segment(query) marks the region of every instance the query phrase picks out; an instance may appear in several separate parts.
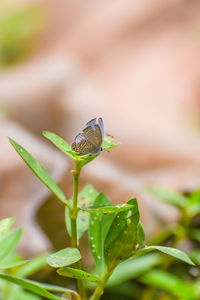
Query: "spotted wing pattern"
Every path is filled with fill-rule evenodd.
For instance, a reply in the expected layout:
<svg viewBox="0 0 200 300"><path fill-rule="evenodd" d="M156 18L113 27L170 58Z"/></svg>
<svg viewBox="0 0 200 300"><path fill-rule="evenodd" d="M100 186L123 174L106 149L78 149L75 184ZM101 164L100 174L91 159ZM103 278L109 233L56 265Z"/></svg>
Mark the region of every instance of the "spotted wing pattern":
<svg viewBox="0 0 200 300"><path fill-rule="evenodd" d="M103 133L104 131L103 126L103 122L102 117L98 119L99 124L96 123L96 118L89 121L86 125L86 127L81 134L80 132L75 138L73 143L72 144L72 149L76 152L83 155L85 154L98 152L100 150L103 139Z"/></svg>
<svg viewBox="0 0 200 300"><path fill-rule="evenodd" d="M72 145L72 149L76 152L82 155L94 152L95 151L95 147L91 142L86 139L85 138L83 134L81 133L79 134L75 137L74 143L73 141Z"/></svg>

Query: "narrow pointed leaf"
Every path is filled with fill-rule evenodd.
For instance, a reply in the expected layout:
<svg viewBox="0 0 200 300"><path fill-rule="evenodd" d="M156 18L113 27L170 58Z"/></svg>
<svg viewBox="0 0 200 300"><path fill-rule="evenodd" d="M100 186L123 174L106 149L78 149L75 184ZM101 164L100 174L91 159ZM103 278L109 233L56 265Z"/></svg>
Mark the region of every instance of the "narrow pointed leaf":
<svg viewBox="0 0 200 300"><path fill-rule="evenodd" d="M49 291L64 293L67 293L73 295L76 299L81 300L80 296L79 295L76 291L66 288L65 288L61 286L54 285L45 283L40 283L40 286L44 288Z"/></svg>
<svg viewBox="0 0 200 300"><path fill-rule="evenodd" d="M72 264L80 260L81 258L80 251L76 248L65 248L67 249L63 249L55 253L49 255L46 260L49 265L56 268L61 267L67 266Z"/></svg>
<svg viewBox="0 0 200 300"><path fill-rule="evenodd" d="M9 262L11 263L7 262L0 262L0 269L6 269L15 267L20 266L28 262L28 260L20 260L22 261Z"/></svg>
<svg viewBox="0 0 200 300"><path fill-rule="evenodd" d="M88 184L83 189L79 194L78 197L78 206L79 208L83 208L88 206L92 206L94 202L96 197L98 194L96 190L95 190L93 186ZM90 215L88 212L79 210L77 220L77 229L78 239L80 239L84 233L88 230L89 225L89 221ZM71 237L71 224L69 214L69 210L66 206L65 213L65 219L68 233ZM72 206L72 200L69 200L69 202Z"/></svg>
<svg viewBox="0 0 200 300"><path fill-rule="evenodd" d="M103 215L99 213L95 213L90 215L90 222L88 234L89 234L89 243L91 251L92 254L96 264L97 272L99 276L103 276L105 268L104 255L104 244L105 238L113 220L115 216L115 214L111 213L112 214ZM100 193L96 198L94 204L94 206L104 205L108 205L110 204L110 200L102 193Z"/></svg>
<svg viewBox="0 0 200 300"><path fill-rule="evenodd" d="M119 146L120 145L119 141L118 143L114 143L113 140L113 138L112 137L108 137L104 139L102 144L102 148L106 151L112 148Z"/></svg>
<svg viewBox="0 0 200 300"><path fill-rule="evenodd" d="M198 265L200 265L200 249L198 249L200 248L196 249L191 252L190 251L190 255L193 261Z"/></svg>
<svg viewBox="0 0 200 300"><path fill-rule="evenodd" d="M101 152L97 153L92 153L80 156L79 156L78 160L82 160L81 165L82 167L89 163L97 157ZM112 148L116 147L120 145L120 143L114 143L112 137L108 138L105 138L103 141L102 145L102 149L105 151L107 151Z"/></svg>
<svg viewBox="0 0 200 300"><path fill-rule="evenodd" d="M118 285L124 282L137 277L147 272L147 271L161 263L162 259L161 255L157 253L151 253L145 255L141 257L131 258L126 261L123 262L117 266L114 270L114 271L108 281L107 286L113 286Z"/></svg>
<svg viewBox="0 0 200 300"><path fill-rule="evenodd" d="M39 296L30 292L28 292L21 288L12 288L12 290L10 294L13 296L14 296L14 300L41 300L43 299Z"/></svg>
<svg viewBox="0 0 200 300"><path fill-rule="evenodd" d="M18 276L23 277L27 277L37 272L43 268L47 265L46 260L48 254L49 254L45 253L36 257L35 257L29 261L24 266L20 268L16 274Z"/></svg>
<svg viewBox="0 0 200 300"><path fill-rule="evenodd" d="M69 206L69 204L67 201L63 192L58 186L49 174L44 167L42 167L36 159L26 150L16 142L10 138L9 139L10 141L13 146L18 153L26 163L29 167L42 182L51 190L54 195L66 205Z"/></svg>
<svg viewBox="0 0 200 300"><path fill-rule="evenodd" d="M48 299L55 300L61 300L61 298L54 295L50 293L38 282L36 282L25 279L11 275L3 274L0 273L0 278L4 279L11 282L21 286L26 289L30 291Z"/></svg>
<svg viewBox="0 0 200 300"><path fill-rule="evenodd" d="M194 217L199 214L200 214L200 197L194 196L193 197L189 199L187 207L187 214L191 217L193 218Z"/></svg>
<svg viewBox="0 0 200 300"><path fill-rule="evenodd" d="M134 205L123 204L120 204L116 205L105 206L93 207L95 206L84 208L80 208L81 210L86 211L92 213L102 214L113 213L117 213L121 211L124 211L132 208L133 206Z"/></svg>
<svg viewBox="0 0 200 300"><path fill-rule="evenodd" d="M143 275L140 279L142 282L164 290L164 291L168 292L179 299L186 299L190 300L192 299L196 299L194 286L193 286L187 282L166 271L162 270L152 270L147 273Z"/></svg>
<svg viewBox="0 0 200 300"><path fill-rule="evenodd" d="M20 237L21 237L22 231L21 229L17 229L19 230L14 230L8 233L1 239L0 244L0 261L4 259L11 251L13 251L19 241Z"/></svg>
<svg viewBox="0 0 200 300"><path fill-rule="evenodd" d="M61 268L57 270L58 274L66 277L79 279L83 279L87 281L97 282L101 281L99 280L101 279L94 275L81 270L68 267L64 267L66 268Z"/></svg>
<svg viewBox="0 0 200 300"><path fill-rule="evenodd" d="M187 197L183 196L182 194L172 190L161 187L155 186L150 186L148 189L152 195L156 196L159 200L172 204L179 207L184 207L186 206L188 201Z"/></svg>
<svg viewBox="0 0 200 300"><path fill-rule="evenodd" d="M191 260L186 253L183 252L178 249L173 248L169 247L159 246L148 246L140 250L136 253L136 256L139 256L147 253L154 250L157 250L171 256L191 265L195 265Z"/></svg>
<svg viewBox="0 0 200 300"><path fill-rule="evenodd" d="M43 131L43 136L44 136L48 139L57 147L63 152L71 158L75 160L78 158L78 154L73 151L72 150L71 146L63 139L55 134L51 132L45 131Z"/></svg>
<svg viewBox="0 0 200 300"><path fill-rule="evenodd" d="M0 223L0 239L4 236L5 232L6 234L10 228L15 221L16 218L14 217L10 217L12 218L6 218L1 220Z"/></svg>

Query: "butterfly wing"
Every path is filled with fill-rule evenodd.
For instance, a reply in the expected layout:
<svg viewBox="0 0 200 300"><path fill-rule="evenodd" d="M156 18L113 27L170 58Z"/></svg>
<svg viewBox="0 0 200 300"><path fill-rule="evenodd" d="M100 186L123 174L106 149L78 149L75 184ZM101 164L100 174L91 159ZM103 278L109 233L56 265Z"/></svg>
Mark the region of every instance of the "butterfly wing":
<svg viewBox="0 0 200 300"><path fill-rule="evenodd" d="M103 140L104 132L104 127L102 118L99 118L98 120L98 124L97 124L96 119L97 118L95 118L91 120L86 124L86 128L90 126L92 127L95 132L95 125L97 125L99 126L101 131L102 138Z"/></svg>
<svg viewBox="0 0 200 300"><path fill-rule="evenodd" d="M96 149L94 145L88 140L87 140L82 132L75 137L74 143L73 141L72 145L72 149L76 152L82 155L83 155L94 152Z"/></svg>
<svg viewBox="0 0 200 300"><path fill-rule="evenodd" d="M102 117L98 119L98 123L97 125L96 118L94 118L87 123L85 128L82 133L79 133L75 138L73 143L72 144L72 149L76 152L83 155L85 154L97 152L100 150L103 139L104 130Z"/></svg>
<svg viewBox="0 0 200 300"><path fill-rule="evenodd" d="M96 118L95 118L91 120L86 124L86 128L87 127L91 126L95 131L95 126L97 123L96 122Z"/></svg>
<svg viewBox="0 0 200 300"><path fill-rule="evenodd" d="M99 118L98 121L99 126L101 131L102 139L103 141L104 131L104 126L102 118Z"/></svg>
<svg viewBox="0 0 200 300"><path fill-rule="evenodd" d="M95 124L97 125L94 125L94 129L90 126L85 128L83 131L83 133L84 137L94 145L95 149L94 151L100 150L98 149L101 147L102 141L102 136L101 131L99 125Z"/></svg>

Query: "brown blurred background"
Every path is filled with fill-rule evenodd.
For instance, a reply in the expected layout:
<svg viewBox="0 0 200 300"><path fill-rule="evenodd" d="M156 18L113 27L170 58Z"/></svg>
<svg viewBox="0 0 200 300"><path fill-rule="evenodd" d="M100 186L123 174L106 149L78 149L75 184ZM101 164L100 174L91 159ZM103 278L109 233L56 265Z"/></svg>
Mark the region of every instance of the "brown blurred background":
<svg viewBox="0 0 200 300"><path fill-rule="evenodd" d="M104 191L110 198L113 203L124 202L130 197L138 196L143 223L148 235L157 230L161 220L162 226L177 219L177 211L151 198L145 188L147 184L154 183L184 191L200 187L200 0L129 0L125 1L65 0L1 0L0 5L0 136L1 140L0 155L0 218L17 215L17 224L25 230L24 241L20 246L28 253L34 254L46 249L51 245L38 225L35 216L50 194L30 171L8 143L7 136L10 136L26 147L47 169L70 197L71 193L70 161L42 137L41 130L50 130L65 138L69 143L91 118L100 116L104 119L105 132L114 136L116 141L121 141L122 145L108 153L104 153L83 171L80 185L90 182L100 191ZM62 223L63 214L55 214L53 218Z"/></svg>

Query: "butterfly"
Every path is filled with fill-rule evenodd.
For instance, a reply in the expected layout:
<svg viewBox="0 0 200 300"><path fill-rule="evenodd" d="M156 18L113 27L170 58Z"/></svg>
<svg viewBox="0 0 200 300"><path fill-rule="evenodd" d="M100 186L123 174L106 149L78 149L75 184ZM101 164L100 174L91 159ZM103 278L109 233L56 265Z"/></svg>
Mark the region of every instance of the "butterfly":
<svg viewBox="0 0 200 300"><path fill-rule="evenodd" d="M101 146L103 141L104 131L104 127L102 118L98 118L98 124L95 117L87 123L85 128L83 129L82 133L79 133L75 138L71 146L73 151L74 151L80 154L78 155L83 155L91 153L93 154L97 154L101 151L103 150Z"/></svg>

